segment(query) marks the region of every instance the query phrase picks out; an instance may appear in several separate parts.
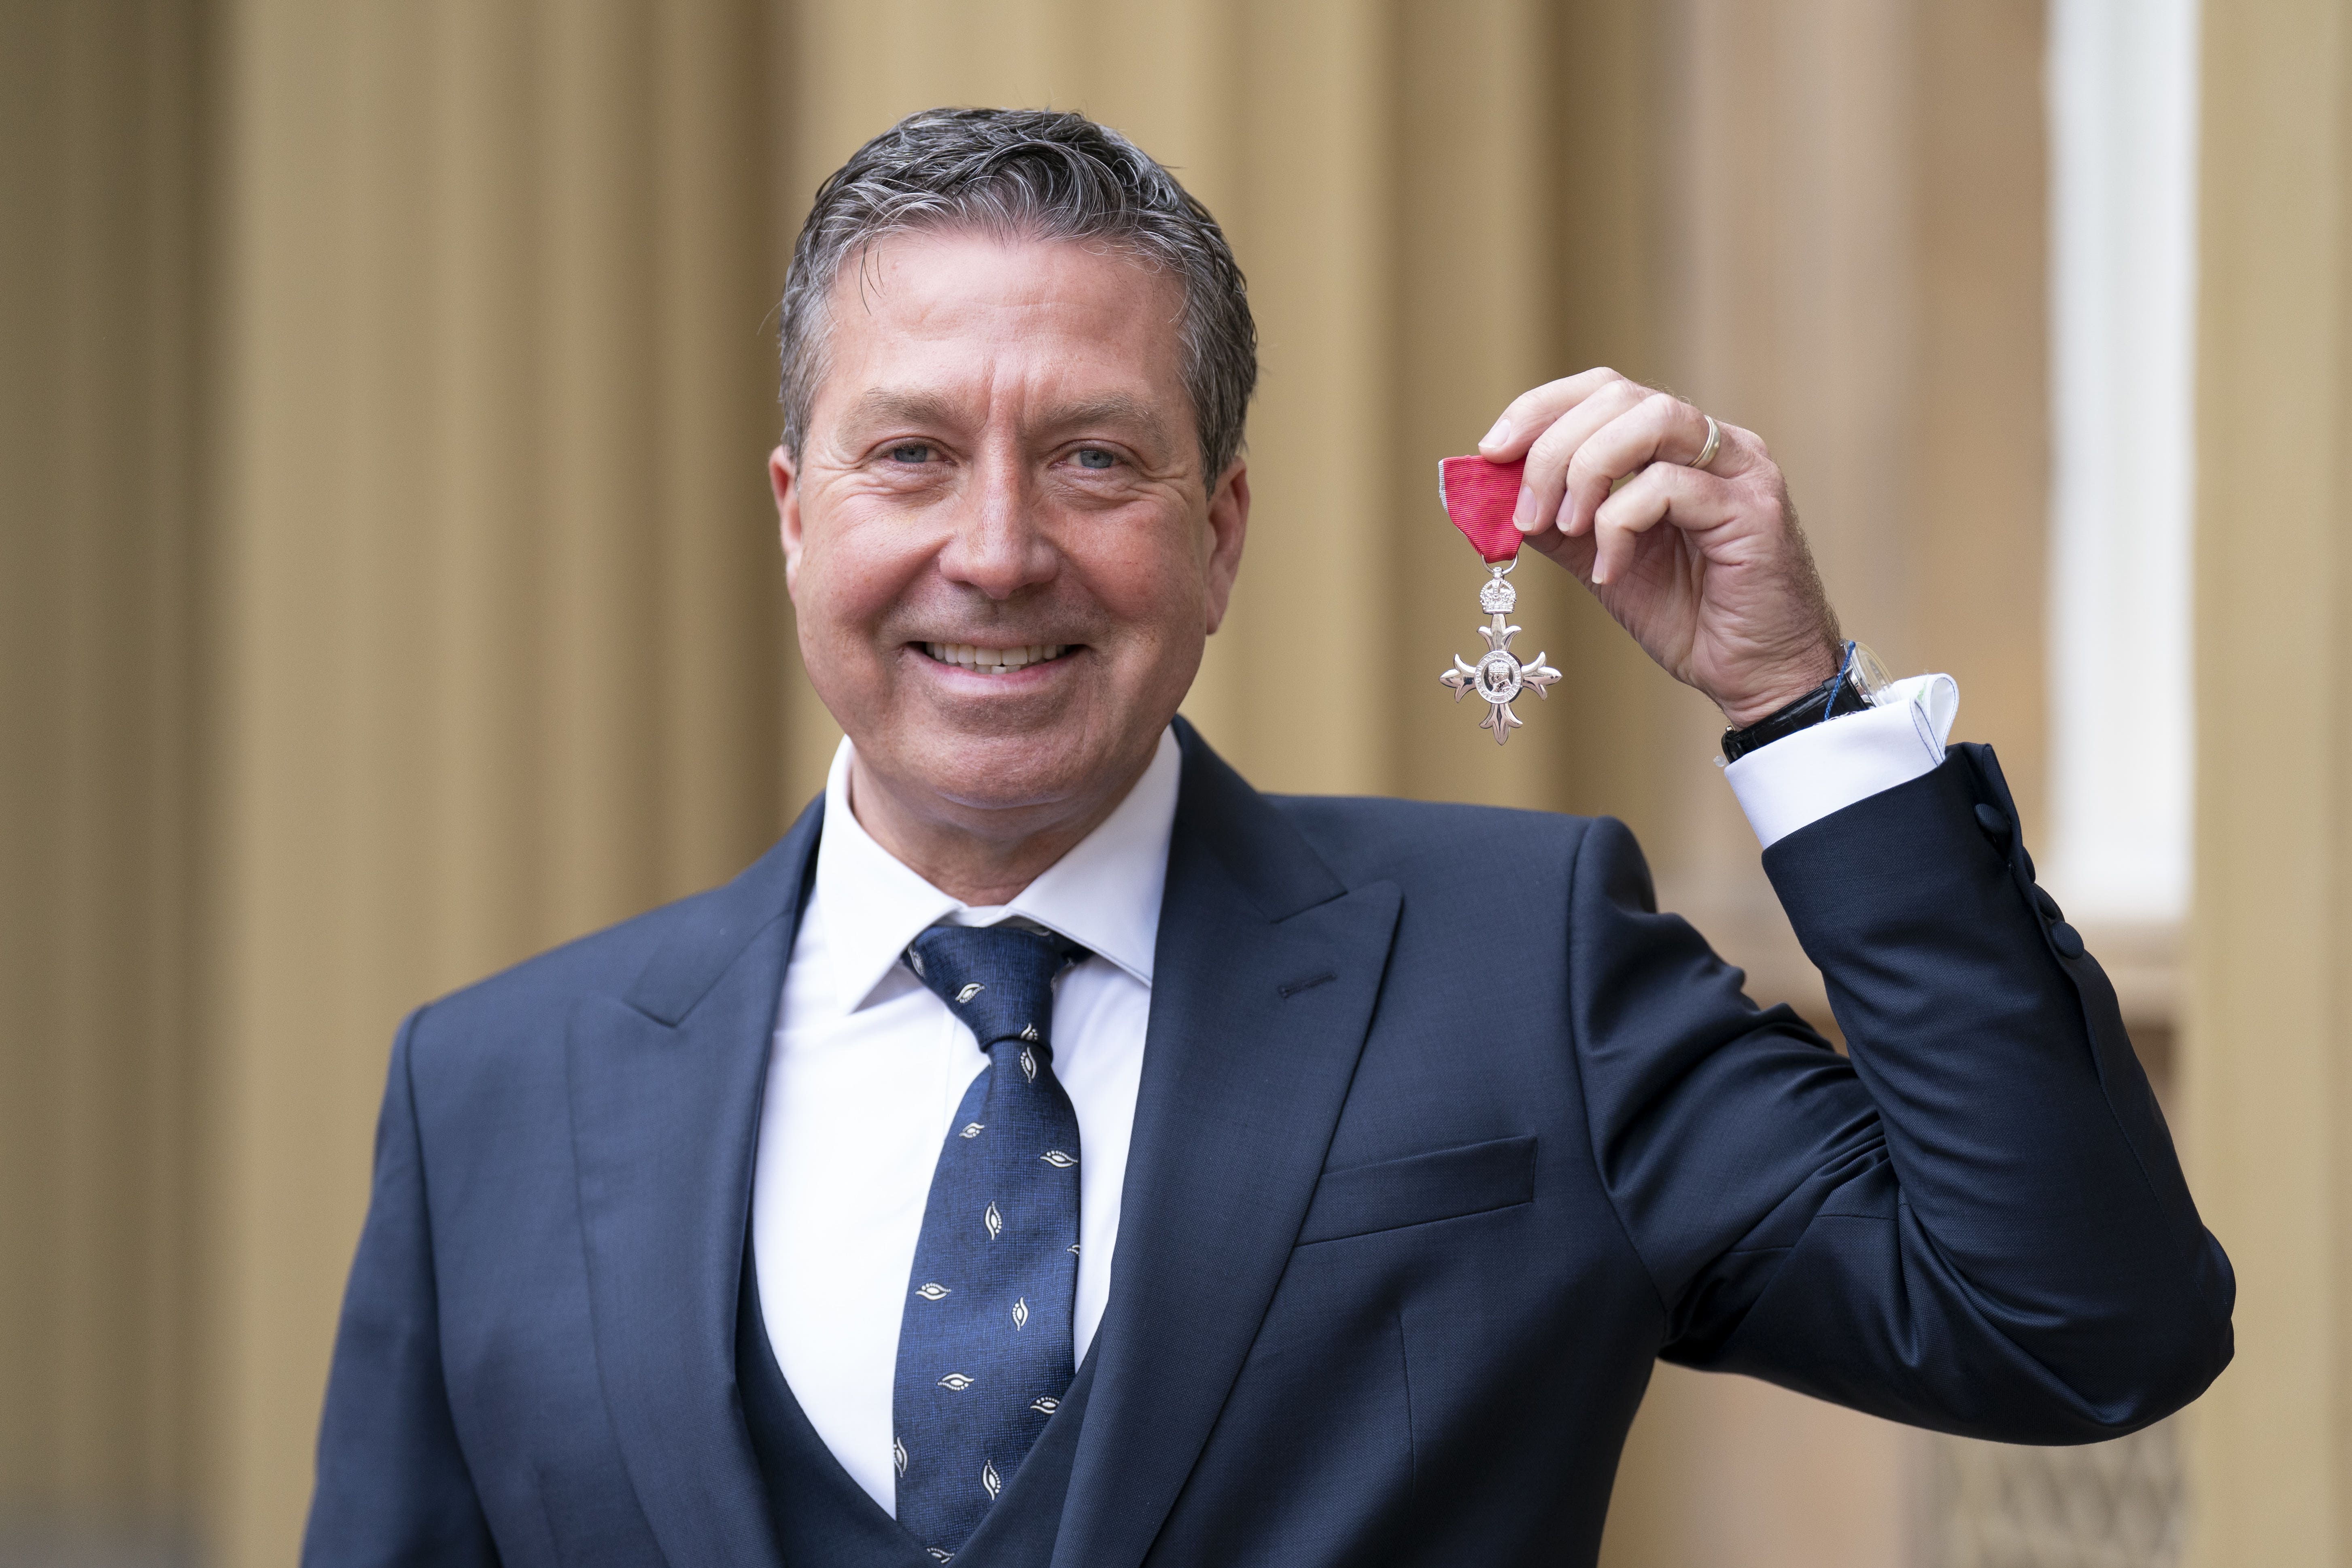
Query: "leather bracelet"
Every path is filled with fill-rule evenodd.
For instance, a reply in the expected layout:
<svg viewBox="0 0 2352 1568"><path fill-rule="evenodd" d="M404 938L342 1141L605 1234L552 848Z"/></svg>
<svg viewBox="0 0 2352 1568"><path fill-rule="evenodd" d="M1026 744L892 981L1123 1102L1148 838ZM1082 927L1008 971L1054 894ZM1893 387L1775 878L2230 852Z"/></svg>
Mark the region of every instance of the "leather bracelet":
<svg viewBox="0 0 2352 1568"><path fill-rule="evenodd" d="M1805 694L1745 728L1727 729L1721 739L1722 755L1727 765L1766 744L1838 716L1866 710L1873 703L1860 682L1854 679L1857 645L1848 644L1847 656L1839 671Z"/></svg>

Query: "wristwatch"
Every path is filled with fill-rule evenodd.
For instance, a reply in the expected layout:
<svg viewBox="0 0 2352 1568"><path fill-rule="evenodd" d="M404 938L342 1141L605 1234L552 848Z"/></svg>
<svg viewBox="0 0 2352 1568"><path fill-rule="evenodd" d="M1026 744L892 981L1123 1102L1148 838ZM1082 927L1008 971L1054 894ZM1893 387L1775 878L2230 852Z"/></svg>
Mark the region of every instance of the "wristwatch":
<svg viewBox="0 0 2352 1568"><path fill-rule="evenodd" d="M1840 670L1811 690L1744 728L1727 729L1721 739L1722 756L1727 764L1768 743L1838 716L1862 711L1874 705L1889 681L1883 665L1866 646L1849 640Z"/></svg>

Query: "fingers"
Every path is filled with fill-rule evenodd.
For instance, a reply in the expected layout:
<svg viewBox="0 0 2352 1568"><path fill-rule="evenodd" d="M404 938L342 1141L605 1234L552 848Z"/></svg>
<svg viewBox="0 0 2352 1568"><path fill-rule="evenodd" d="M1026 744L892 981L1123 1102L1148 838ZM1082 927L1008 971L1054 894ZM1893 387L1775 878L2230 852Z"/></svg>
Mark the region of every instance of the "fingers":
<svg viewBox="0 0 2352 1568"><path fill-rule="evenodd" d="M1573 540L1588 533L1614 489L1653 465L1688 465L1706 447L1707 416L1687 402L1641 385L1604 367L1547 384L1515 398L1480 445L1481 455L1496 463L1525 456L1526 468L1514 521L1523 533L1540 534L1556 521L1559 533ZM1723 425L1719 447L1709 471L1728 473L1746 468L1747 433ZM1616 558L1605 550L1595 557L1595 570L1604 572Z"/></svg>
<svg viewBox="0 0 2352 1568"><path fill-rule="evenodd" d="M1538 386L1513 400L1478 446L1479 454L1493 462L1507 463L1520 458L1554 421L1603 387L1626 379L1612 370L1601 366Z"/></svg>
<svg viewBox="0 0 2352 1568"><path fill-rule="evenodd" d="M1654 462L1597 506L1590 526L1594 548L1589 580L1597 587L1617 581L1634 565L1641 538L1663 521L1686 531L1703 531L1738 520L1742 499L1733 485L1708 473L1672 463Z"/></svg>
<svg viewBox="0 0 2352 1568"><path fill-rule="evenodd" d="M1704 446L1706 416L1690 404L1663 393L1648 393L1636 406L1602 426L1577 447L1567 471L1559 523L1562 531L1572 536L1583 533L1619 482L1651 464L1683 465L1696 458Z"/></svg>
<svg viewBox="0 0 2352 1568"><path fill-rule="evenodd" d="M1529 448L1514 521L1522 532L1535 532L1546 528L1559 512L1570 463L1597 432L1619 422L1651 395L1646 389L1621 376L1600 386L1553 421Z"/></svg>

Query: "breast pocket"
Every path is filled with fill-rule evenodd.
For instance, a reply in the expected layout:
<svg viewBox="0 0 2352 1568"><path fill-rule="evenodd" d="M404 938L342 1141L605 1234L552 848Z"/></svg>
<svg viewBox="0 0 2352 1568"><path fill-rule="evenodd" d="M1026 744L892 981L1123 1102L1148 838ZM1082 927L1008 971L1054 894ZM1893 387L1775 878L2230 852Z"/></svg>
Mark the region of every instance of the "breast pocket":
<svg viewBox="0 0 2352 1568"><path fill-rule="evenodd" d="M1493 1211L1533 1201L1536 1137L1528 1135L1458 1146L1322 1173L1297 1239L1299 1245L1340 1239Z"/></svg>

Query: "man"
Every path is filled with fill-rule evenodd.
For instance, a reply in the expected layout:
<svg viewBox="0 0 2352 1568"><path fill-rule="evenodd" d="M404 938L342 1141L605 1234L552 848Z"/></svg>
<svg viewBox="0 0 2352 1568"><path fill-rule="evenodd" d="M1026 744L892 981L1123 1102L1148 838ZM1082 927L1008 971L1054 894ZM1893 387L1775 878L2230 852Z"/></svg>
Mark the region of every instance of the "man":
<svg viewBox="0 0 2352 1568"><path fill-rule="evenodd" d="M1236 578L1250 509L1241 428L1255 363L1243 281L1210 216L1132 145L1071 114L941 110L895 126L826 183L799 242L783 306L784 437L772 462L787 573L810 679L847 733L822 801L736 882L569 946L418 1012L400 1030L323 1427L308 1562L346 1563L1591 1563L1621 1445L1654 1357L1753 1374L1896 1419L2015 1442L2081 1442L2132 1430L2193 1398L2229 1359L2229 1265L2200 1224L2105 979L2033 876L1991 754L1941 744L1948 700L1862 705L1776 470L1758 438L1603 371L1538 387L1506 408L1481 452L1528 464L1517 521L1670 669L1724 708L1734 780L1853 1047L1843 1059L1786 1008L1758 1012L1694 931L1654 910L1640 856L1616 823L1372 800L1267 800L1174 716Z"/></svg>

